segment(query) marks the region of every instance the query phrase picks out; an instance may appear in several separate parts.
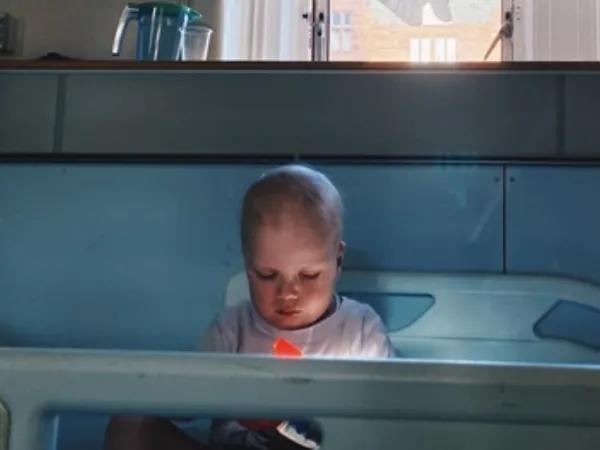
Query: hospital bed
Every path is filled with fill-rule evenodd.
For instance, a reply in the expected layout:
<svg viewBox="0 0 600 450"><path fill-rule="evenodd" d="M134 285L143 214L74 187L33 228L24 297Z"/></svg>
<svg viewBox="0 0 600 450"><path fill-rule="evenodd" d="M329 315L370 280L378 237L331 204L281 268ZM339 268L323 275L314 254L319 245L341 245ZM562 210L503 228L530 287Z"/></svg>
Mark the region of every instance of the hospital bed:
<svg viewBox="0 0 600 450"><path fill-rule="evenodd" d="M116 352L20 349L0 349L0 401L8 412L0 415L0 437L10 450L37 450L47 447L52 429L49 418L54 411L70 410L115 413L140 413L176 416L263 417L315 417L321 422L325 433L324 449L504 450L510 448L556 450L597 449L600 436L600 358L596 345L600 327L600 288L589 284L564 278L513 276L442 275L347 272L339 283L339 291L372 304L388 324L392 341L404 358L388 361L340 361L317 359L279 361L263 357L178 353ZM248 288L243 274L238 274L227 285L226 304L231 305L247 299Z"/></svg>

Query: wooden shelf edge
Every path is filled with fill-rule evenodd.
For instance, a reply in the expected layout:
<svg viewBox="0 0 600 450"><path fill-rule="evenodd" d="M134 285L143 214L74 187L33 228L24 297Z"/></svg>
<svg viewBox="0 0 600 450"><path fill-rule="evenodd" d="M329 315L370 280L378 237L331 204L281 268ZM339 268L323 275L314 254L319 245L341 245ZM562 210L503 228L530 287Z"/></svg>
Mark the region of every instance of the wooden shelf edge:
<svg viewBox="0 0 600 450"><path fill-rule="evenodd" d="M0 59L0 70L79 70L150 71L221 71L225 70L240 71L305 71L309 70L322 71L396 71L432 72L477 71L600 71L600 62L499 62L485 63L477 62L452 64L419 64L388 62L286 62L226 61L183 62L157 62L112 60L92 61L80 61L76 60L62 61L5 59Z"/></svg>

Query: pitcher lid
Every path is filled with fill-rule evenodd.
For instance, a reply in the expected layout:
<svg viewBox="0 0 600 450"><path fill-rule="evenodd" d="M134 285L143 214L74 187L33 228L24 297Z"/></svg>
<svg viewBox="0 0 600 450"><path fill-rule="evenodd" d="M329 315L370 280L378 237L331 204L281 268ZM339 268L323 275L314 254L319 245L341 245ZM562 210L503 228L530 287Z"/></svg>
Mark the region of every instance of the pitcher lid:
<svg viewBox="0 0 600 450"><path fill-rule="evenodd" d="M178 16L183 13L188 15L190 19L197 19L202 18L202 14L195 10L187 6L175 3L163 2L148 2L144 3L129 3L129 6L133 8L137 8L141 15L152 14L155 9L160 9L164 15L171 16Z"/></svg>

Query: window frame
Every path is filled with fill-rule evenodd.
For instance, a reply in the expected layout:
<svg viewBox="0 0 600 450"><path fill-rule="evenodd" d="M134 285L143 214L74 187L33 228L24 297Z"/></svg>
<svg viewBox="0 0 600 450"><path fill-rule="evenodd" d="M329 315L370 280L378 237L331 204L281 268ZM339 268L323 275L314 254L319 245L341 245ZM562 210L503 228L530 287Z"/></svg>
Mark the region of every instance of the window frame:
<svg viewBox="0 0 600 450"><path fill-rule="evenodd" d="M511 61L515 60L515 55L520 55L520 53L525 46L523 44L522 32L523 22L515 23L515 31L512 39L507 42L503 41L498 44L501 48L502 61ZM514 15L517 8L517 3L531 1L533 0L501 0L501 6L502 16L499 21L498 29L500 29L502 22L505 13L511 11ZM313 4L316 4L319 11L323 11L327 13L327 17L331 17L332 13L330 0L312 0ZM326 37L329 46L330 35ZM340 36L340 49L341 47L341 34ZM492 43L492 39L490 39L490 44ZM458 48L458 39L456 42ZM519 6L523 9L523 5ZM596 0L595 1L600 2L600 0Z"/></svg>
<svg viewBox="0 0 600 450"><path fill-rule="evenodd" d="M310 50L312 35L310 27L311 20L310 11L324 12L326 19L324 24L325 32L323 44L327 50L321 55L321 61L330 61L331 0L268 0L278 2L279 6L275 8L271 5L262 12L267 16L261 21L271 24L271 31L277 27L278 32L263 38L261 44L252 43L254 47L259 47L259 51L253 50L254 59L316 61ZM248 59L244 53L248 38L245 34L247 29L244 25L244 15L252 14L252 9L261 1L251 0L222 0L224 6L223 35L223 59ZM512 41L502 43L502 61L525 60L525 52L532 47L526 43L531 39L532 32L530 23L519 18L515 23L514 35ZM513 6L523 12L533 0L502 0L502 12L513 11ZM342 28L351 30L353 21L351 17L350 24L341 24ZM255 39L257 33L250 33L250 39ZM532 23L532 12L526 15ZM342 37L340 33L340 53L342 48ZM263 52L263 58L256 57ZM600 8L597 9L600 18ZM354 40L351 34L352 46ZM308 14L307 19L302 16ZM600 53L600 44L597 49Z"/></svg>

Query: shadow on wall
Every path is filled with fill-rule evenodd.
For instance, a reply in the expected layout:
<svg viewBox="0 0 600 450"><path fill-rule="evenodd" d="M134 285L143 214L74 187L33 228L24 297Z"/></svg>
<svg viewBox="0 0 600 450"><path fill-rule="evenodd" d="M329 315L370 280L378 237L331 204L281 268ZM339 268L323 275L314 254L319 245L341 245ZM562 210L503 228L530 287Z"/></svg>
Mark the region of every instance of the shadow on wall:
<svg viewBox="0 0 600 450"><path fill-rule="evenodd" d="M12 330L8 329L9 327L5 325L4 327L0 328L0 345L8 347L12 347L19 346L19 342L22 342L16 334Z"/></svg>

